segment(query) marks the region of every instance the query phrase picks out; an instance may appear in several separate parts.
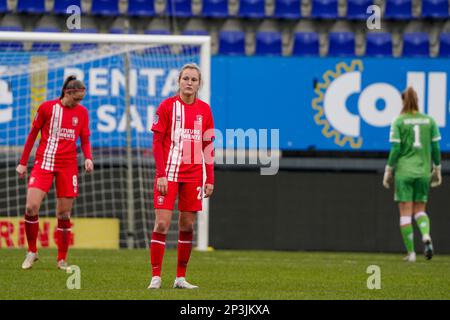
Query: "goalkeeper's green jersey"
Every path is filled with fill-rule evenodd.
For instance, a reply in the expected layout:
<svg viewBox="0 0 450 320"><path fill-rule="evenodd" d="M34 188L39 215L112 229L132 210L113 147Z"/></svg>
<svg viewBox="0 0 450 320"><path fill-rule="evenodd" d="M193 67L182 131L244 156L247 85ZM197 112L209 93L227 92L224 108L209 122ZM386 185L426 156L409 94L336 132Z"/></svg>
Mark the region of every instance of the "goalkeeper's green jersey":
<svg viewBox="0 0 450 320"><path fill-rule="evenodd" d="M427 115L417 112L416 114L408 113L402 114L396 118L392 124L390 134L390 142L395 143L400 143L400 154L397 163L394 164L396 176L409 177L426 177L431 175L431 167L432 163L431 154L432 142L440 140L441 138L438 128L433 118Z"/></svg>

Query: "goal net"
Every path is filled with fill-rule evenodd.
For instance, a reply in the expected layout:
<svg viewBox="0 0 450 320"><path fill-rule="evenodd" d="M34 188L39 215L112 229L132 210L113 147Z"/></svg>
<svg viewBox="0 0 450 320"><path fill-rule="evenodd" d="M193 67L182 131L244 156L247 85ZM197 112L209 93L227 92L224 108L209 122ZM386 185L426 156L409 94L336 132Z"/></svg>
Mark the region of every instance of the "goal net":
<svg viewBox="0 0 450 320"><path fill-rule="evenodd" d="M0 32L0 247L21 247L25 245L22 219L25 211L27 181L19 179L15 171L35 113L42 102L58 98L65 78L72 73L85 83L87 90L82 104L89 110L92 149L95 167L94 173L86 174L83 167L84 159L80 149L78 153L79 167L79 195L75 202L72 214L74 237L72 244L76 247L135 248L147 247L154 220L153 197L153 188L155 173L151 128L155 111L162 100L176 93L179 68L186 63L196 62L202 70L203 82L200 97L209 103L210 79L210 41L208 36L176 36L6 32ZM54 186L40 207L40 246L51 246L53 234L52 223L42 224L47 220L55 220L56 199ZM204 203L204 212L198 215L196 244L198 249L205 250L208 246L208 204ZM175 246L178 236L177 232L178 214L175 210L167 240L167 246ZM39 141L38 137L28 163L28 173L32 168L34 153Z"/></svg>

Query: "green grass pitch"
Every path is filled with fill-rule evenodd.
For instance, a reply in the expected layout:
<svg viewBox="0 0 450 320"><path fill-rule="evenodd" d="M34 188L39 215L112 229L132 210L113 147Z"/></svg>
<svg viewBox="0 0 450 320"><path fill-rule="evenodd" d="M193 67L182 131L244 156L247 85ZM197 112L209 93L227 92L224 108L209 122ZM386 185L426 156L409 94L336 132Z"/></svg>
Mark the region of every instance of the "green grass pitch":
<svg viewBox="0 0 450 320"><path fill-rule="evenodd" d="M0 300L9 299L118 299L179 300L183 299L196 300L260 300L343 299L450 299L450 256L437 255L430 262L418 255L417 263L405 263L401 254L298 252L245 251L218 250L207 252L193 251L188 269L187 279L201 288L197 290L182 290L172 289L176 268L176 250L166 250L162 276L164 286L159 290L148 290L150 271L148 250L69 250L69 263L81 267L81 289L68 289L65 284L71 275L56 268L56 250L40 250L40 261L36 262L31 270L21 270L21 264L25 255L25 250L10 250L0 249ZM368 290L367 281L371 274L366 272L369 265L378 265L381 271L381 289Z"/></svg>

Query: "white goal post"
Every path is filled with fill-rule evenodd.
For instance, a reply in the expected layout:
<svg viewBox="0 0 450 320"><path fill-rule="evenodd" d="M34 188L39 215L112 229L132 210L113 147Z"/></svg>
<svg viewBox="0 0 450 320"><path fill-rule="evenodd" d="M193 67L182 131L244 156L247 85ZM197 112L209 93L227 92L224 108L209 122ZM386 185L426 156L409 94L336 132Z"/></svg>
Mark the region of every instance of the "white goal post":
<svg viewBox="0 0 450 320"><path fill-rule="evenodd" d="M96 85L88 85L87 98L82 102L94 116L96 123L91 125L91 143L93 147L94 162L106 167L94 176L81 178L79 199L75 202L74 217L115 217L120 219L120 247L134 248L148 245L148 237L153 225L152 215L154 164L149 165L149 127L156 107L163 98L174 93L173 73L184 64L190 62L198 63L202 71L203 84L199 94L200 98L210 105L211 79L211 44L209 36L70 33L12 32L0 32L0 96L4 90L11 99L0 99L0 148L5 151L0 160L6 164L0 171L0 194L8 195L0 203L0 217L22 217L25 204L25 184L19 181L14 172L38 102L57 98L68 71L78 70L85 75L95 75ZM209 206L208 199L204 199L203 212L198 214L196 248L201 251L208 250L208 226ZM43 49L34 50L30 44L57 43L68 46L75 44L95 44L95 47L76 50L47 51ZM41 209L45 214L52 218L55 197L50 195ZM3 50L6 43L28 43L26 50ZM172 241L168 236L168 243L176 244L175 238L176 226L172 221ZM145 114L148 123L141 122L138 114ZM116 215L115 208L122 213ZM119 200L128 204L122 206Z"/></svg>

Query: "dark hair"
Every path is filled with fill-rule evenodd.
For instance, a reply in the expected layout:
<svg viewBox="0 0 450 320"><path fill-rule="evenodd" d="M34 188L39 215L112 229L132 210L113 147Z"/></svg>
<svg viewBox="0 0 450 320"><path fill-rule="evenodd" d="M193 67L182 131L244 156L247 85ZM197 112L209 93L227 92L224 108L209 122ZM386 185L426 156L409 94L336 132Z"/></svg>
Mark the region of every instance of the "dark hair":
<svg viewBox="0 0 450 320"><path fill-rule="evenodd" d="M415 113L419 111L418 104L418 98L417 94L413 88L412 87L408 87L402 94L403 108L401 112L402 113Z"/></svg>
<svg viewBox="0 0 450 320"><path fill-rule="evenodd" d="M75 75L69 75L64 82L61 93L60 98L61 99L63 98L66 90L81 90L85 89L85 87L82 81L78 80L77 79Z"/></svg>

